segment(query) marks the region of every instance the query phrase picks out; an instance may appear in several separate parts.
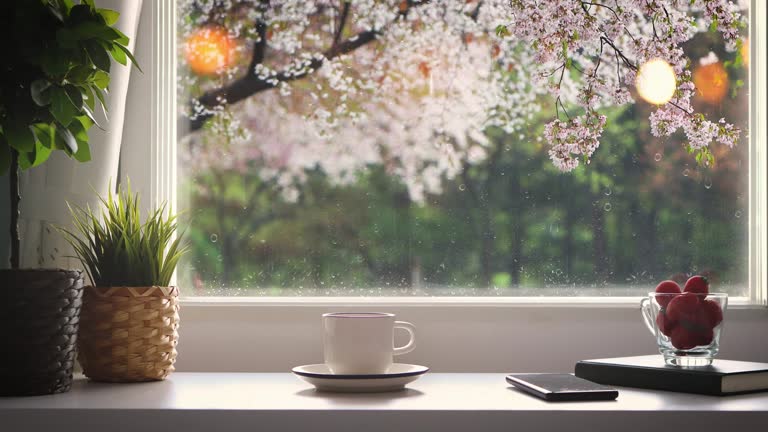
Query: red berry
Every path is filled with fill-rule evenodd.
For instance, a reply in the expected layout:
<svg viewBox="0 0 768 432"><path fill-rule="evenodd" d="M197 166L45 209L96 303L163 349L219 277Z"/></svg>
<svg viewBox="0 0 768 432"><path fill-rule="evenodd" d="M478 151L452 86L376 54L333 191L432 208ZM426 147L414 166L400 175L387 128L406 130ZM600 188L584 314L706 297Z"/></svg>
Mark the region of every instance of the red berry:
<svg viewBox="0 0 768 432"><path fill-rule="evenodd" d="M669 280L665 280L658 284L655 290L655 293L666 294L671 294L669 295L660 295L655 297L658 303L662 308L666 308L670 301L675 297L674 294L680 294L681 290L679 286L676 282Z"/></svg>
<svg viewBox="0 0 768 432"><path fill-rule="evenodd" d="M686 350L691 349L697 346L697 341L698 337L682 325L678 325L672 329L670 336L671 342L674 347L680 350Z"/></svg>
<svg viewBox="0 0 768 432"><path fill-rule="evenodd" d="M686 283L685 282L684 292L688 292L693 293L707 295L709 292L709 284L707 278L697 275L690 277Z"/></svg>
<svg viewBox="0 0 768 432"><path fill-rule="evenodd" d="M669 319L666 315L664 311L660 311L657 316L656 321L657 326L660 332L666 336L670 336L672 330L676 327L678 323Z"/></svg>
<svg viewBox="0 0 768 432"><path fill-rule="evenodd" d="M697 318L697 314L699 309L700 299L698 295L691 293L685 293L672 299L666 309L667 318L673 321L679 321L696 322Z"/></svg>
<svg viewBox="0 0 768 432"><path fill-rule="evenodd" d="M710 329L714 328L722 322L723 318L723 313L721 308L718 303L712 300L705 300L700 304L699 315L699 322Z"/></svg>
<svg viewBox="0 0 768 432"><path fill-rule="evenodd" d="M701 328L696 331L692 332L692 336L694 343L698 346L708 345L711 344L714 338L714 332L712 328Z"/></svg>

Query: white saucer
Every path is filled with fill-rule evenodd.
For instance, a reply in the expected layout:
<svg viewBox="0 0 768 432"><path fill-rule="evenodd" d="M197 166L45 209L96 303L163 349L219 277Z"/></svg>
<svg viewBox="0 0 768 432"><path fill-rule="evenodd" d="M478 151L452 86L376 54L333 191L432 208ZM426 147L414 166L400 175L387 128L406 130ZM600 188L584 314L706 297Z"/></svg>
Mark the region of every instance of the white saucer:
<svg viewBox="0 0 768 432"><path fill-rule="evenodd" d="M405 385L416 380L428 371L428 367L417 365L394 363L386 374L345 375L332 373L326 364L315 364L295 367L291 371L301 379L315 386L319 391L364 393L396 391L404 389Z"/></svg>

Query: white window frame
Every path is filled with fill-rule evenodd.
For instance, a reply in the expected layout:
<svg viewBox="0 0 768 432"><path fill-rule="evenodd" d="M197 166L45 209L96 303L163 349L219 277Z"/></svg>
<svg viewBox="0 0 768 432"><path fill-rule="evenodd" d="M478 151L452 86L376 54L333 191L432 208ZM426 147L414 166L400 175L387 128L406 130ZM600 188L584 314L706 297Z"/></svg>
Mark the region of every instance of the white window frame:
<svg viewBox="0 0 768 432"><path fill-rule="evenodd" d="M123 144L132 151L124 151L123 173L130 177L135 188L144 193L146 204L166 202L176 209L177 141L176 112L176 0L159 0L145 3L141 25L144 30L151 28L151 51L150 62L143 61L145 73L137 79L150 82L141 88L150 99L149 139L133 140ZM748 296L732 298L732 304L750 305L768 305L768 236L766 230L768 195L768 159L766 153L766 57L757 53L766 53L766 38L765 1L752 0L753 22L750 29L750 84L753 97L750 104L748 144L750 148L749 179L749 258ZM238 303L247 304L260 303L279 305L353 303L362 305L387 303L398 304L494 304L505 303L521 305L543 304L558 305L584 304L589 305L616 305L635 304L638 298L604 297L495 297L491 298L465 297L342 298L302 297L252 298L198 297L184 299L189 303ZM144 155L140 161L130 162L132 152L150 156L149 168Z"/></svg>
<svg viewBox="0 0 768 432"><path fill-rule="evenodd" d="M271 298L214 297L187 297L182 300L182 319L179 370L196 371L286 371L288 366L321 361L319 315L327 311L388 310L417 325L420 343L417 350L405 356L404 361L429 365L436 371L507 371L514 366L517 371L568 371L576 360L589 357L605 357L653 352L654 344L641 323L638 310L639 297L278 297ZM176 45L175 0L144 1L136 49L144 74L131 74L121 165L122 175L130 177L134 189L142 194L145 205L166 201L176 207ZM764 0L751 0L753 23L750 29L750 84L753 97L750 107L749 222L749 293L747 297L731 298L726 317L729 337L722 346L730 358L768 361L768 345L737 334L764 334L768 319L768 236L766 231L768 194L766 139L766 6Z"/></svg>

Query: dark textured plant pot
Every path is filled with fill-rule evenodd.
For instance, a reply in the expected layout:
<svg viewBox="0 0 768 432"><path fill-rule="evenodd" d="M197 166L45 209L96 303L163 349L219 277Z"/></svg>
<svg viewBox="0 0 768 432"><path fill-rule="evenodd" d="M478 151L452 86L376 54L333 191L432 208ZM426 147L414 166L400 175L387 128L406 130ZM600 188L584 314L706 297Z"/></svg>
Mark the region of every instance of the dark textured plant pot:
<svg viewBox="0 0 768 432"><path fill-rule="evenodd" d="M44 269L0 270L0 396L23 396L49 394L65 392L71 388L73 368L76 356L76 343L83 289L83 278L81 270Z"/></svg>

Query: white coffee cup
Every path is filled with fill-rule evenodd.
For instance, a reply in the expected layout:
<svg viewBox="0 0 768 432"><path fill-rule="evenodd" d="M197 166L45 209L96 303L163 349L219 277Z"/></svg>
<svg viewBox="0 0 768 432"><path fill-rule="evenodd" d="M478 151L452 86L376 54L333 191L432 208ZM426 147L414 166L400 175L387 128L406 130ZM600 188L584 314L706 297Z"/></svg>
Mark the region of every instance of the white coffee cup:
<svg viewBox="0 0 768 432"><path fill-rule="evenodd" d="M401 355L412 351L415 347L415 327L411 323L400 321L395 321L395 314L364 312L362 313L328 313L323 315L324 337L324 356L326 364L334 374L382 374L387 372L393 362L393 355ZM394 328L400 328L406 330L410 336L410 341L403 347L394 347Z"/></svg>

